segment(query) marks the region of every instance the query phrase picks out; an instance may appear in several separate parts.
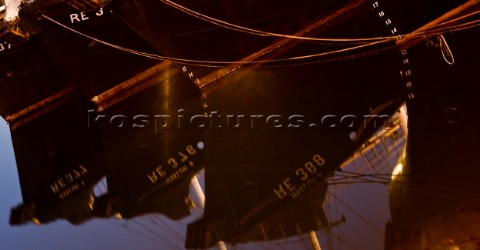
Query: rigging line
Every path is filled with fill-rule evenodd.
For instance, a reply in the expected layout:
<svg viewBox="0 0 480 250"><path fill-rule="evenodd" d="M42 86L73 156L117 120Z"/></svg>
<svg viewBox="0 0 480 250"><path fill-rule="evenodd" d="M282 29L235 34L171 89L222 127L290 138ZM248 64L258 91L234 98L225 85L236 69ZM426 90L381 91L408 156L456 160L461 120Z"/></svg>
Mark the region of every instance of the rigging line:
<svg viewBox="0 0 480 250"><path fill-rule="evenodd" d="M374 173L376 174L365 174L363 175L370 176L390 176L393 174L389 173L383 173L385 174L378 173ZM355 175L362 174L360 173L350 171L349 172L348 170L344 172L355 174ZM398 175L395 176L408 176L410 175L402 174L398 174Z"/></svg>
<svg viewBox="0 0 480 250"><path fill-rule="evenodd" d="M102 186L103 184L104 190L102 190L108 192L109 191L107 185L106 180L106 176L105 178L101 180Z"/></svg>
<svg viewBox="0 0 480 250"><path fill-rule="evenodd" d="M364 174L350 171L346 170L341 170L345 173L352 174L347 176L351 177L360 176L370 177L379 178L383 178L386 180L393 180L382 176L389 176L393 175L390 173L382 174L378 173L372 174ZM405 175L398 174L400 175L395 175L401 177L407 177L411 175L409 175L403 174Z"/></svg>
<svg viewBox="0 0 480 250"><path fill-rule="evenodd" d="M354 183L355 184L378 184L393 185L402 186L413 192L415 192L427 195L434 197L450 200L467 204L471 201L470 200L460 199L452 196L442 195L438 193L436 193L432 191L425 190L419 187L413 187L410 185L406 186L405 183L393 182L383 182L379 181L365 180L366 181L345 182L343 182L331 183L333 185L350 184ZM476 195L472 195L473 197L478 196ZM329 183L326 185L330 185L331 184ZM455 190L451 190L449 191L453 191Z"/></svg>
<svg viewBox="0 0 480 250"><path fill-rule="evenodd" d="M449 32L451 33L457 31L469 29L471 29L480 26L478 18L477 20L471 21L466 23L445 27L433 29L428 29L420 31L417 31L419 35L418 36L406 35L401 36L400 34L399 39L396 43L400 48L407 48L421 41L421 40L425 40L428 36L442 35L441 34ZM415 41L415 38L418 38L417 41ZM423 38L424 39L419 39L419 38ZM412 34L414 33L409 33Z"/></svg>
<svg viewBox="0 0 480 250"><path fill-rule="evenodd" d="M195 218L199 219L202 215L203 214L202 211L200 211L199 207L201 206L200 202L196 201L194 201L194 207L190 209L191 212Z"/></svg>
<svg viewBox="0 0 480 250"><path fill-rule="evenodd" d="M324 5L329 4L336 1L337 0L328 0L330 1L321 2L313 4L309 6L303 6L300 8L295 9L282 12L278 13L268 16L264 16L257 18L235 23L236 25L241 24L252 23L263 20L267 20L272 17L285 16L283 15L289 14L293 12L298 12L298 11L312 8L314 6ZM213 27L207 28L199 30L188 32L174 34L173 36L180 36L199 33L206 31L215 30L222 28L219 26L215 26Z"/></svg>
<svg viewBox="0 0 480 250"><path fill-rule="evenodd" d="M157 226L162 229L165 230L175 237L180 240L183 240L183 237L179 234L171 227L160 218L162 217L158 217L155 219L159 221L166 227L164 228L160 226L154 219L149 219L145 216L141 218L143 218L148 222L152 223L152 224Z"/></svg>
<svg viewBox="0 0 480 250"><path fill-rule="evenodd" d="M340 213L338 209L338 202L330 200L328 202L328 206L326 207L330 208L329 213L330 218L338 218L340 215ZM330 228L330 230L325 230L325 238L329 247L330 248L334 246L334 244L332 241L331 237L335 235L334 231L338 234L340 230L340 227L335 227L334 229ZM324 197L325 201L327 197L327 193L334 194L329 196L328 196L331 200L330 196L331 197L335 198L335 194L337 194L342 191L338 190L338 186L336 186L330 191L328 190L329 188L326 189L327 192L326 192ZM337 241L337 246L339 249L339 245ZM343 212L341 215L343 216L344 216ZM325 216L327 216L326 213Z"/></svg>
<svg viewBox="0 0 480 250"><path fill-rule="evenodd" d="M339 56L334 58L315 60L310 60L306 62L296 63L289 63L274 65L265 65L257 64L250 66L244 66L244 68L261 68L265 69L276 68L293 67L298 66L315 64L320 63L331 62L345 60L355 60L356 58L365 57L373 54L377 54L383 51L393 49L397 47L396 45L392 45L394 46L390 46L364 52L346 55L344 56Z"/></svg>
<svg viewBox="0 0 480 250"><path fill-rule="evenodd" d="M453 19L442 22L434 26L444 26L442 25L446 24L459 21L460 20L465 19L469 17L473 16L480 13L480 9L479 11L477 11L470 13L462 15Z"/></svg>
<svg viewBox="0 0 480 250"><path fill-rule="evenodd" d="M327 186L328 185L342 185L359 184L391 184L388 182L377 181L369 180L364 180L362 181L348 181L328 182Z"/></svg>
<svg viewBox="0 0 480 250"><path fill-rule="evenodd" d="M369 176L365 175L364 177L358 176L351 176L348 178L359 180L363 180L364 182L361 181L357 182L349 182L352 183L366 183L368 182L385 184L392 185L392 184L399 185L404 185L408 184L414 188L421 190L422 190L423 187L424 191L432 186L430 185L426 185L410 183L403 181L379 178L377 178L383 181L368 179L366 178L370 178L373 176ZM432 187L432 188L436 189L441 190L452 192L454 193L467 195L475 197L480 197L480 194L472 192L470 192L462 190L457 190L452 188L440 187ZM344 184L348 184L347 180L344 182L336 182L344 180L341 178L336 178L338 179L332 179L333 182L328 182L327 186L328 185Z"/></svg>
<svg viewBox="0 0 480 250"><path fill-rule="evenodd" d="M474 28L479 21L479 19L477 19L463 23L451 25L452 26L444 26L449 23L454 23L458 21L477 14L480 13L480 11L476 11L476 12L468 14L443 22L433 25L430 28L422 30L417 30L404 34L397 35L397 39L407 37L421 37L437 35L442 34L446 32L452 32L457 30L461 30L466 29L461 27Z"/></svg>
<svg viewBox="0 0 480 250"><path fill-rule="evenodd" d="M159 225L158 224L155 220L157 220L160 218L155 214L148 214L145 216L143 216L144 218L150 222L155 225ZM150 218L147 218L148 215Z"/></svg>
<svg viewBox="0 0 480 250"><path fill-rule="evenodd" d="M364 179L360 177L356 179L360 180L358 181L339 181L327 182L327 186L337 185L341 185L360 184L375 184L390 185L394 184L391 182L374 180ZM397 182L396 185L405 185L405 183L401 183Z"/></svg>
<svg viewBox="0 0 480 250"><path fill-rule="evenodd" d="M202 213L200 211L196 210L192 210L192 212L197 219L200 219L202 217Z"/></svg>
<svg viewBox="0 0 480 250"><path fill-rule="evenodd" d="M480 20L480 19L474 19L476 20L469 21L465 23L457 24L445 27L442 27L445 25L442 25L451 21L446 21L446 22L433 25L429 28L424 30L417 30L409 33L397 35L395 40L398 40L404 38L409 38L422 37L440 35L447 32L451 32L468 29L472 28L477 27ZM392 39L394 38L392 35ZM456 18L459 19L461 18Z"/></svg>
<svg viewBox="0 0 480 250"><path fill-rule="evenodd" d="M134 222L141 227L153 235L164 241L164 243L167 243L175 249L181 249L179 250L183 249L179 247L170 241L164 238L160 235L158 234L150 228L147 227L139 222L135 220L132 221Z"/></svg>
<svg viewBox="0 0 480 250"><path fill-rule="evenodd" d="M466 192L466 191L452 189L439 187L433 187L422 185L420 185L397 181L383 181L364 179L359 177L355 179L359 180L361 181L339 181L335 180L332 182L328 182L327 185L340 185L347 184L345 185L354 184L378 184L404 186L408 189L417 192L422 192L422 193L437 197L463 202L469 202L466 200L455 198L451 198L458 196L452 193L467 195L476 198L480 197L480 195L475 193ZM437 193L433 191L429 191L428 188L432 188L435 190L442 190L452 192L451 196L443 195Z"/></svg>
<svg viewBox="0 0 480 250"><path fill-rule="evenodd" d="M218 169L210 172L220 173L219 172L239 170L248 170L252 171L263 170L269 170L269 171L273 170L277 172L288 172L292 171L292 169L287 167L283 168L269 167L254 167L256 168L248 167L233 167L229 168L226 168ZM370 174L373 175L390 175L388 174ZM348 173L351 171L346 171L344 172ZM358 173L352 172L350 172L356 174Z"/></svg>
<svg viewBox="0 0 480 250"><path fill-rule="evenodd" d="M376 174L365 174L353 172L346 170L342 172L347 173L352 175L350 176L359 176L370 177L374 177L379 179L388 180L386 181L390 181L393 179L382 177L380 177L378 176L382 174L380 174L374 173Z"/></svg>
<svg viewBox="0 0 480 250"><path fill-rule="evenodd" d="M351 38L347 39L343 38L325 38L305 37L290 35L269 32L253 29L246 27L237 25L202 14L186 7L176 3L169 0L159 0L161 2L189 15L211 23L228 29L251 34L262 36L269 36L299 40L315 41L332 42L348 42L357 41L368 42L373 41L384 40L386 37L370 38ZM387 39L393 40L397 40L397 37L388 37ZM364 2L362 0L360 4Z"/></svg>
<svg viewBox="0 0 480 250"><path fill-rule="evenodd" d="M195 60L180 58L162 56L155 54L148 53L122 47L96 38L83 33L65 25L49 17L42 13L42 17L53 23L73 32L77 34L110 47L130 53L149 58L157 60L168 60L181 63L199 66L210 67L219 67L213 64L234 64L232 63L241 64L258 63L279 62L299 60L313 58L318 57L349 51L366 47L378 44L389 42L391 40L383 40L379 41L352 47L345 48L340 50L324 52L324 53L313 54L295 57L271 60L260 60L256 61L254 60L250 61L246 60L234 61L222 61L200 60ZM450 28L446 30L451 32L455 29Z"/></svg>
<svg viewBox="0 0 480 250"><path fill-rule="evenodd" d="M370 222L363 216L350 206L337 196L331 192L327 190L328 193L334 197L336 201L338 201L353 213L356 215L363 221L373 229L381 236L384 237L383 232L382 230L381 230Z"/></svg>
<svg viewBox="0 0 480 250"><path fill-rule="evenodd" d="M458 26L454 28L456 29L450 29L446 28L445 27L443 32L439 32L438 34L442 34L444 33L458 31L470 29L480 26L480 23L477 19L476 21L472 21L471 24L467 25L456 25ZM466 27L463 27L464 26Z"/></svg>
<svg viewBox="0 0 480 250"><path fill-rule="evenodd" d="M334 237L340 242L346 245L352 249L357 250L362 250L358 248L346 241L342 239L337 235L333 233L332 234L333 238ZM339 247L338 244L337 246Z"/></svg>
<svg viewBox="0 0 480 250"><path fill-rule="evenodd" d="M136 50L130 49L123 47L104 41L101 40L76 30L57 21L49 17L44 14L42 14L42 18L44 18L53 23L59 26L77 34L90 39L96 42L98 42L111 47L122 50L132 53L137 54L154 59L162 59L162 60L166 58L159 55L149 53L141 52Z"/></svg>
<svg viewBox="0 0 480 250"><path fill-rule="evenodd" d="M204 213L204 208L202 206L202 201L201 203L198 199L197 201L194 201L195 206L191 209L192 214L198 219L202 217Z"/></svg>
<svg viewBox="0 0 480 250"><path fill-rule="evenodd" d="M411 183L407 183L410 185L408 186L413 186L413 188L415 188L419 190L429 190L427 189L441 190L459 194L462 194L474 197L480 197L480 195L479 193L475 193L462 190L459 190L451 188L442 187L427 185ZM401 185L402 185L407 182L401 183L398 181L394 181L390 184Z"/></svg>
<svg viewBox="0 0 480 250"><path fill-rule="evenodd" d="M138 230L133 228L128 227L126 224L124 225L113 222L115 221L107 220L111 223L126 230L128 230L136 233L137 234L147 238L155 242L160 244L164 244L165 243L161 241L157 238Z"/></svg>
<svg viewBox="0 0 480 250"><path fill-rule="evenodd" d="M354 136L352 139L353 142L357 142L361 137L363 133L367 126L365 125L370 124L370 121L373 120L373 115L377 115L380 112L394 104L396 104L403 101L404 100L398 99L393 99L395 100L390 100L383 103L378 106L370 113L371 117L366 118L368 119L364 119L365 121L364 126L360 126L360 128L356 131Z"/></svg>
<svg viewBox="0 0 480 250"><path fill-rule="evenodd" d="M346 177L348 178L342 177L333 179L329 179L327 183L327 185L337 184L337 183L342 182L349 183L347 182L355 183L352 181L359 180L370 181L374 182L383 183L389 183L392 181L390 180L372 179L368 179L367 177L353 176L349 177Z"/></svg>
<svg viewBox="0 0 480 250"><path fill-rule="evenodd" d="M480 22L480 19L476 19L471 21L446 27L439 27L434 29L430 29L422 31L413 32L402 36L402 38L405 37L409 38L411 37L415 37L415 36L409 34L418 34L418 36L417 37L439 35L448 32L466 29L467 28L472 28L477 27L479 22Z"/></svg>
<svg viewBox="0 0 480 250"><path fill-rule="evenodd" d="M165 242L170 244L171 245L175 245L174 243L161 236L162 235L158 234L152 229L140 223L139 221L135 220L133 221L136 223L145 230L151 234L164 241L164 245L165 243ZM182 240L182 238L179 239Z"/></svg>
<svg viewBox="0 0 480 250"><path fill-rule="evenodd" d="M265 243L267 243L275 247L279 246L293 244L302 242L301 241L298 237L290 238L292 239L288 238L282 238L274 240L272 240Z"/></svg>
<svg viewBox="0 0 480 250"><path fill-rule="evenodd" d="M340 53L359 49L375 45L385 43L390 41L388 40L382 40L374 42L364 44L357 46L349 47L342 49L313 54L306 55L294 57L270 60L250 60L228 61L197 60L188 59L163 56L155 54L143 52L119 46L96 38L81 32L63 24L49 17L42 13L42 17L53 23L84 37L111 47L117 49L127 52L153 59L160 60L168 60L180 63L198 65L196 66L215 67L211 64L240 64L261 63L278 62L300 60L318 57Z"/></svg>
<svg viewBox="0 0 480 250"><path fill-rule="evenodd" d="M354 184L366 183L377 184L383 184L388 185L392 183L388 181L366 179L363 177L358 177L353 179L356 179L354 180L344 180L338 179L334 180L330 180L325 184L321 185L323 186L340 185L347 184L345 185ZM399 184L401 183L396 183Z"/></svg>
<svg viewBox="0 0 480 250"><path fill-rule="evenodd" d="M323 38L307 37L291 35L268 32L249 28L237 25L202 14L172 1L168 0L159 0L161 2L189 15L211 23L228 29L251 34L261 36L269 36L292 39L297 40L316 41L331 42L364 42L384 40L397 40L399 36L386 36L382 37L360 38ZM410 33L415 35L415 32ZM364 3L362 0L360 4ZM432 26L435 27L439 24Z"/></svg>
<svg viewBox="0 0 480 250"><path fill-rule="evenodd" d="M160 218L159 217L160 222L167 227L168 230L172 232L171 233L177 237L178 239L183 240L184 237L182 236L167 223L163 220Z"/></svg>
<svg viewBox="0 0 480 250"><path fill-rule="evenodd" d="M433 178L430 176L413 176L417 179L424 179L435 180L453 184L466 184L464 181L447 179L448 178ZM391 176L391 174L364 174L347 171L343 171L346 173L351 173L352 175L356 175L368 177L375 176L373 177L377 178L377 176ZM405 174L400 174L402 175L397 175L395 176L402 177L412 177L411 175ZM471 184L467 185L473 188L477 188L478 185ZM466 192L466 194L477 195L477 193L473 193L473 192L470 193ZM381 177L383 178L388 181L388 180L392 181L392 179ZM455 190L453 189L446 189L449 190ZM421 184L416 184L419 185Z"/></svg>
<svg viewBox="0 0 480 250"><path fill-rule="evenodd" d="M353 175L346 177L338 176L338 178L331 179L328 181L347 181L351 179L358 180L370 180L375 181L390 182L393 180L389 179L385 179L377 178L369 176L368 177L358 176L354 176Z"/></svg>
<svg viewBox="0 0 480 250"><path fill-rule="evenodd" d="M451 197L444 195L439 194L431 191L421 190L423 189L412 187L408 187L407 185L407 189L412 190L410 191L420 193L422 194L429 195L433 197L441 198L450 200L452 201L461 202L465 204L468 204L470 201ZM390 185L404 185L402 184L390 183L392 184Z"/></svg>
<svg viewBox="0 0 480 250"><path fill-rule="evenodd" d="M463 23L445 27L442 25L451 22L457 19L452 19L452 20L447 21L442 23L436 24L427 29L423 30L419 30L408 33L402 35L398 35L398 38L403 38L408 37L406 38L421 37L430 36L442 34L447 32L451 32L468 28L472 28L477 27L480 19L477 19ZM474 13L480 13L480 11L478 11ZM458 17L460 18L456 18L459 19L462 17Z"/></svg>
<svg viewBox="0 0 480 250"><path fill-rule="evenodd" d="M334 203L331 203L334 208L335 212L335 217L338 218L340 214L339 211L339 206L337 202L332 202ZM334 190L330 191L327 190L327 192L331 192L334 196L335 199L336 195L342 190L338 190L338 186L336 186L336 187ZM330 235L326 234L327 243L330 241L331 244L331 239L329 239ZM337 233L338 234L340 230L339 227L335 227L334 229ZM329 233L333 235L333 230L329 230L331 231ZM337 242L337 247L339 246ZM343 216L344 216L343 212L342 215ZM331 250L330 248L329 250Z"/></svg>
<svg viewBox="0 0 480 250"><path fill-rule="evenodd" d="M250 67L252 68L262 68L266 69L275 68L292 67L297 66L308 65L320 63L331 62L345 60L354 60L357 58L364 57L373 54L377 54L383 51L393 49L397 47L398 46L394 45L392 46L384 47L379 49L367 51L367 52L358 53L351 55L340 56L335 58L326 59L309 61L308 62L294 63L288 63L277 65L270 65L264 66L264 65ZM251 68L247 66L243 68Z"/></svg>

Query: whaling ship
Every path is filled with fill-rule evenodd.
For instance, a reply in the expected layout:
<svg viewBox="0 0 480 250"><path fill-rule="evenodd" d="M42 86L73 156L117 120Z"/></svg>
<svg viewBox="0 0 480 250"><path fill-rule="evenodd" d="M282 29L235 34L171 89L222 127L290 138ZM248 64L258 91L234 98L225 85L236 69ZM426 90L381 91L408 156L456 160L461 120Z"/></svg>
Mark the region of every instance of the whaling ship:
<svg viewBox="0 0 480 250"><path fill-rule="evenodd" d="M225 243L235 244L253 241L267 241L331 228L338 223L329 220L322 209L329 181L349 157L367 144L405 101L409 113L408 144L404 165L408 165L410 179L398 185L408 188L424 184L423 176L431 176L431 165L440 166L442 173L477 173L467 165L477 166L478 147L471 147L478 138L478 120L475 115L479 76L473 63L478 56L478 1L315 1L220 1L120 0L104 1L82 0L39 0L21 2L18 16L3 20L1 35L0 115L10 124L24 203L12 210L11 224L30 222L45 223L62 217L76 224L94 217L112 217L130 219L143 214L158 213L177 220L188 215L192 202L188 197L188 188L194 175L205 167L205 209L203 217L189 225L186 235L186 248L206 248ZM387 227L387 249L396 248L410 236L414 222L402 223L398 218L408 217L417 201L414 195L407 194L401 204L392 202L392 220ZM108 191L98 197L93 194L93 185L106 177ZM451 170L463 153L468 151L461 163L467 170ZM438 238L429 238L420 249L437 244Z"/></svg>

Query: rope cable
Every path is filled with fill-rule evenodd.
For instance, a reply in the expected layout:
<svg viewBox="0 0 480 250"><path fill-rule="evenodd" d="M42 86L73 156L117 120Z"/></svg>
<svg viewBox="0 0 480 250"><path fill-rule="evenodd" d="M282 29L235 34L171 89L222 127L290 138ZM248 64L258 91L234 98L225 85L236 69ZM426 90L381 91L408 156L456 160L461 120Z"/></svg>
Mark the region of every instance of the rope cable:
<svg viewBox="0 0 480 250"><path fill-rule="evenodd" d="M234 24L221 20L209 16L195 11L186 7L176 3L169 0L160 0L161 2L187 14L200 19L225 28L237 31L256 35L261 36L268 36L291 39L298 40L314 41L331 42L366 42L388 40L397 40L400 36L385 36L381 37L359 38L321 38L301 36L282 34L258 30ZM454 19L440 23L434 26L439 26L466 18L476 14L480 13L480 10L472 13L466 14ZM410 33L414 34L415 32Z"/></svg>
<svg viewBox="0 0 480 250"><path fill-rule="evenodd" d="M326 191L335 198L335 200L339 202L343 205L349 210L356 215L363 221L373 229L380 235L383 237L383 231L376 226L371 223L368 219L363 216L350 206L337 196L331 192L330 191Z"/></svg>
<svg viewBox="0 0 480 250"><path fill-rule="evenodd" d="M108 42L104 41L81 32L63 24L49 17L42 13L42 15L45 19L70 31L104 45L130 53L149 58L159 60L168 60L181 63L193 64L197 65L200 64L206 64L201 66L211 67L211 64L241 64L260 63L279 62L296 60L300 60L329 55L355 50L371 46L378 44L389 42L389 40L382 40L364 44L357 46L349 47L342 49L313 54L280 59L266 60L250 60L228 61L197 60L164 56L139 51L127 48Z"/></svg>
<svg viewBox="0 0 480 250"><path fill-rule="evenodd" d="M365 38L323 38L307 37L291 35L270 32L258 30L234 24L221 20L209 16L198 12L176 3L169 0L159 0L159 1L176 9L180 11L197 18L228 29L260 36L268 36L298 40L300 40L330 42L367 42L383 40L387 39L396 41L397 37L387 37Z"/></svg>
<svg viewBox="0 0 480 250"><path fill-rule="evenodd" d="M364 48L379 44L390 42L390 39L385 39L360 45L346 48L319 53L280 59L264 60L250 60L228 61L197 60L164 56L139 51L127 48L105 41L99 39L86 34L65 25L43 14L42 17L51 22L59 26L77 34L110 47L130 53L149 58L157 60L168 60L181 63L209 67L219 67L214 64L242 64L261 63L282 62L307 59L335 54ZM467 23L443 28L437 30L435 29L428 30L417 33L412 33L395 37L397 39L408 37L423 37L428 34L429 35L441 34L445 32L452 32L456 30L461 30L478 26L480 25L480 20L476 20Z"/></svg>

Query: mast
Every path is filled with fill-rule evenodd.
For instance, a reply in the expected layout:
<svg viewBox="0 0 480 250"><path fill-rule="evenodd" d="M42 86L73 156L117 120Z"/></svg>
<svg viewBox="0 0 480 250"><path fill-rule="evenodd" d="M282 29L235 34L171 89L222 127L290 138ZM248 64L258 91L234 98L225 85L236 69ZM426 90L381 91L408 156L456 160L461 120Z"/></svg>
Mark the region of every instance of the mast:
<svg viewBox="0 0 480 250"><path fill-rule="evenodd" d="M199 201L199 204L201 208L204 208L205 206L205 195L199 182L197 176L195 176L192 178L191 185L194 191L194 195L196 196ZM217 244L217 248L220 250L227 250L227 248L224 242L223 241L219 241Z"/></svg>
<svg viewBox="0 0 480 250"><path fill-rule="evenodd" d="M309 232L309 237L311 241L312 245L314 249L315 250L321 250L321 246L320 245L316 234L313 230Z"/></svg>

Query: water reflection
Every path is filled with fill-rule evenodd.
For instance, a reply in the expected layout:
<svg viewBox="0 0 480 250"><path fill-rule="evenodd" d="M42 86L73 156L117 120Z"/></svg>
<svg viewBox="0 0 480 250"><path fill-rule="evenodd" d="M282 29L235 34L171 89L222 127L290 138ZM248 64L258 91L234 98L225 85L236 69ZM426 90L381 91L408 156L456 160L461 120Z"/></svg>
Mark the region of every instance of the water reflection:
<svg viewBox="0 0 480 250"><path fill-rule="evenodd" d="M197 145L204 139L201 130L193 130L189 128L169 128L168 122L177 123L177 119L169 115L176 113L181 109L188 110L188 113L201 113L200 94L191 83L185 84L179 78L174 76L168 80L152 87L110 108L98 113L90 113L90 126L100 128L103 148L102 157L104 158L107 174L108 194L101 197L96 201L94 211L102 216L109 216L116 214L124 218L131 218L148 213L160 213L174 219L179 219L189 214L189 201L186 202L190 180L195 174L203 168L203 155L202 148Z"/></svg>
<svg viewBox="0 0 480 250"><path fill-rule="evenodd" d="M227 124L227 114L249 114L260 103L275 103L279 100L293 105L263 105L260 112L286 117L296 111L304 111L303 116L312 118L316 114L329 114L340 106L311 106L312 101L324 99L323 91L312 91L319 88L316 82L304 82L303 95L289 90L290 84L263 84L260 88L259 83L283 82L275 78L278 72L253 71L247 76L233 82L223 90L202 97L192 83L178 75L161 82L117 104L100 110L78 93L66 96L63 105L38 119L18 127L12 133L20 177L25 170L28 179L20 178L25 203L11 211L11 224L22 224L27 222L48 223L57 219L66 219L76 225L94 217L134 220L145 214L161 214L175 220L185 218L197 201L189 196L190 179L204 167L205 207L203 217L189 225L186 235L187 248L206 248L222 242L230 244L279 240L317 231L325 233L320 239L332 247L332 229L350 219L342 214L330 215L324 210L329 185L337 183L341 164L359 147L364 147L363 157L367 157L363 165L375 165L368 154L377 143L373 138L367 145L364 140L353 142L350 135L356 128L341 127L336 129L322 127L311 130L302 127L277 129L269 126L266 120L259 120L258 127L214 127ZM390 136L402 130L390 119L388 124L390 131L383 127L370 127L362 138L368 138L379 131ZM179 120L179 114L189 117L201 115L210 126L187 119L184 128ZM94 188L104 176L103 191L95 195ZM354 113L368 112L368 106L358 106ZM392 113L399 105L395 105L383 112ZM328 147L324 145L337 145L341 142L345 145L340 148ZM257 85L257 93L250 91L252 85ZM282 76L292 78L296 76L293 72ZM376 153L388 158L378 147ZM239 106L229 107L230 100ZM338 80L338 91L344 88ZM272 91L282 93L280 99ZM385 147L393 143L384 141ZM357 127L364 123L354 122ZM288 149L283 155L277 153ZM32 175L30 171L39 171Z"/></svg>
<svg viewBox="0 0 480 250"><path fill-rule="evenodd" d="M445 64L436 46L446 46L430 41L431 48L417 46L407 51L384 51L353 59L284 67L251 67L234 74L231 65L221 69L199 67L204 77L223 75L221 79L200 92L196 79L183 66L167 61L140 60L130 70L141 73L132 78L120 77L106 81L126 67L119 52L113 53L120 59L103 74L100 67L94 74L104 77L89 81L88 67L80 67L83 61L62 65L79 54L67 55L58 50L53 61L34 38L24 47L34 50L32 65L44 64L38 81L49 82L58 74L57 84L47 89L38 86L13 90L16 82L31 84L30 79L7 69L2 77L3 95L7 97L2 113L11 123L11 133L24 202L11 210L10 225L45 224L62 219L79 225L90 219L123 223L148 219L155 225L162 224L163 231L139 223L149 236L167 248L210 248L224 245L250 249L316 247L331 249L450 249L478 246L477 217L478 138L478 83L480 77L473 62L478 58L476 31L446 35L451 48L457 48L455 65ZM340 37L349 34L377 35L380 23L372 22L371 16L343 22L327 34ZM10 114L56 92L55 105L37 105L38 113L15 113L26 118L19 122ZM312 50L317 44L305 44L283 52L293 56ZM173 242L166 232L180 223L183 231ZM154 47L167 43L162 36L149 37ZM195 46L190 44L184 52L178 46L178 55L190 54ZM11 60L24 52L20 50L1 58ZM237 54L251 53L253 49L242 45ZM421 18L432 17L448 7L444 6ZM405 113L398 111L404 102L408 111L408 128ZM410 30L418 24L410 20L402 27ZM159 32L151 27L138 27L143 32ZM139 4L125 11L146 10ZM395 10L396 4L390 3L384 10ZM82 74L81 78L69 81L74 74ZM226 52L210 48L221 56ZM136 40L138 46L150 46ZM145 13L140 18L153 18ZM94 47L88 57L96 54ZM228 36L228 41L240 39ZM25 72L30 77L37 73Z"/></svg>
<svg viewBox="0 0 480 250"><path fill-rule="evenodd" d="M72 223L79 223L83 222L91 217L91 207L93 203L91 193L95 184L105 173L104 165L100 161L98 153L100 149L100 137L98 130L85 127L84 118L80 116L89 105L85 99L75 96L72 100L42 117L31 122L11 132L16 158L18 171L22 190L23 204L13 209L10 219L11 224L16 225L25 223L29 220L38 223L47 223L60 218L66 219Z"/></svg>

